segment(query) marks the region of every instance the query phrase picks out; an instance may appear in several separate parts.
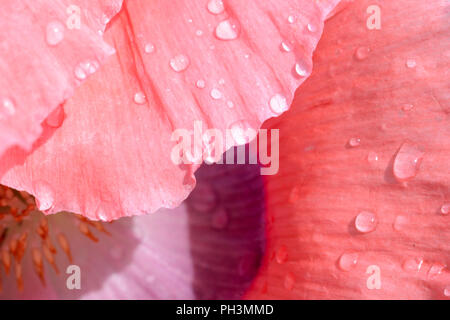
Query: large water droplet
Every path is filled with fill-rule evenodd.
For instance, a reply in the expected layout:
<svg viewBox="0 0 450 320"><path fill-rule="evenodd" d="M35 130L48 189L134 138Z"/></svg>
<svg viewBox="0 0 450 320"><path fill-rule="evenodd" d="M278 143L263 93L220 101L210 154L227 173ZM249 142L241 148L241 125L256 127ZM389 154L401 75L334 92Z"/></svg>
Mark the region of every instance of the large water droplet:
<svg viewBox="0 0 450 320"><path fill-rule="evenodd" d="M47 25L46 30L46 40L47 44L51 46L55 46L61 42L64 38L65 27L64 26L61 22L57 21L52 21Z"/></svg>
<svg viewBox="0 0 450 320"><path fill-rule="evenodd" d="M288 272L286 276L285 275L284 286L285 288L290 291L294 288L296 280L294 274L292 272Z"/></svg>
<svg viewBox="0 0 450 320"><path fill-rule="evenodd" d="M288 110L288 105L286 97L280 94L277 94L271 98L269 103L270 107L271 110L276 114L280 114Z"/></svg>
<svg viewBox="0 0 450 320"><path fill-rule="evenodd" d="M441 214L446 215L448 215L450 211L450 203L446 203L442 205L440 209Z"/></svg>
<svg viewBox="0 0 450 320"><path fill-rule="evenodd" d="M298 61L295 66L295 68L294 68L297 75L301 77L305 77L309 75L310 71L309 72L309 68L307 64L301 61Z"/></svg>
<svg viewBox="0 0 450 320"><path fill-rule="evenodd" d="M54 128L59 128L62 124L64 120L65 115L64 112L64 108L61 106L60 106L55 110L47 117L46 122L47 125Z"/></svg>
<svg viewBox="0 0 450 320"><path fill-rule="evenodd" d="M401 182L406 181L413 178L417 175L424 153L420 150L418 146L408 141L401 146L401 147L395 157L393 168L393 173L396 179Z"/></svg>
<svg viewBox="0 0 450 320"><path fill-rule="evenodd" d="M176 56L170 60L170 65L172 69L176 72L180 72L184 71L188 68L190 64L190 60L189 59L186 55L182 54Z"/></svg>
<svg viewBox="0 0 450 320"><path fill-rule="evenodd" d="M238 38L240 30L239 25L238 23L231 19L227 19L219 23L217 27L216 26L215 34L218 39L223 40L234 40Z"/></svg>
<svg viewBox="0 0 450 320"><path fill-rule="evenodd" d="M144 93L142 92L137 92L134 97L134 102L137 104L141 104L141 105L146 103L146 97Z"/></svg>
<svg viewBox="0 0 450 320"><path fill-rule="evenodd" d="M209 12L216 15L220 14L224 12L224 4L222 0L210 0L208 3L207 7Z"/></svg>
<svg viewBox="0 0 450 320"><path fill-rule="evenodd" d="M288 253L287 248L285 245L283 245L277 250L276 255L276 259L277 263L281 264L285 263L288 257Z"/></svg>
<svg viewBox="0 0 450 320"><path fill-rule="evenodd" d="M371 212L367 211L361 211L357 216L355 220L355 227L359 232L363 233L367 233L371 232L375 230L378 222L375 214Z"/></svg>
<svg viewBox="0 0 450 320"><path fill-rule="evenodd" d="M345 253L340 256L338 264L339 264L339 268L344 271L349 271L354 268L357 264L358 260L358 254L356 253Z"/></svg>

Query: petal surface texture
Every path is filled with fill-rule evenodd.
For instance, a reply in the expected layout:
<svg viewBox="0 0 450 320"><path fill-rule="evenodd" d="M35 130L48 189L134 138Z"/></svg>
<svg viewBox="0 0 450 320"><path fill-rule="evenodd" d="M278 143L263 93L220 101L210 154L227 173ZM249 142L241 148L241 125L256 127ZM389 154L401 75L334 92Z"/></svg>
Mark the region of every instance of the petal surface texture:
<svg viewBox="0 0 450 320"><path fill-rule="evenodd" d="M3 1L0 5L0 83L0 157L9 147L18 146L29 151L42 132L41 123L62 103L73 94L74 89L86 78L97 70L102 62L109 56L114 53L113 48L104 42L101 36L106 24L121 8L121 0L69 0L46 1L42 0L15 0L13 1Z"/></svg>
<svg viewBox="0 0 450 320"><path fill-rule="evenodd" d="M299 89L291 109L278 119L269 120L267 127L280 129L280 173L266 178L266 190L268 217L268 250L260 275L246 298L303 299L449 299L450 231L449 209L450 191L449 61L450 55L449 3L445 1L363 1L353 2L328 21L314 58L314 73ZM380 30L374 17L375 11L381 14Z"/></svg>
<svg viewBox="0 0 450 320"><path fill-rule="evenodd" d="M218 129L223 133L229 128L232 137L218 150L245 143L247 139L243 134L248 128L257 129L263 121L287 110L292 100L294 90L309 76L312 68L312 54L321 35L324 21L339 1L293 1L266 0L257 2L236 0L222 1L146 1L124 1L122 11L115 17L105 34L106 41L114 45L116 53L101 70L92 76L64 106L66 118L62 126L26 158L25 163L10 170L2 180L4 184L32 193L43 203L47 203L47 212L68 211L83 214L92 219L110 220L123 216L143 214L156 211L160 207L174 207L187 197L196 182L192 175L199 164L179 166L173 162L172 151L177 142L171 140L173 132L178 129L193 130L195 121L200 120L204 131L208 128ZM22 155L15 151L10 153L4 163L13 162Z"/></svg>

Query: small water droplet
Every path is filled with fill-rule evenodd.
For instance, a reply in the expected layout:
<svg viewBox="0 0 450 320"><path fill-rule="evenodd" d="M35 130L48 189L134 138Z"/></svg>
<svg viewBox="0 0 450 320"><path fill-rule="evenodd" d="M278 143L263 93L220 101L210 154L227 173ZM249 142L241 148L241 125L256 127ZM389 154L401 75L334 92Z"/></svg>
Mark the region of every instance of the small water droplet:
<svg viewBox="0 0 450 320"><path fill-rule="evenodd" d="M214 229L221 230L225 229L228 224L229 220L228 214L224 208L221 208L212 214L211 223L211 227Z"/></svg>
<svg viewBox="0 0 450 320"><path fill-rule="evenodd" d="M293 24L295 21L295 17L291 15L292 16L288 16L288 19L287 19L290 24Z"/></svg>
<svg viewBox="0 0 450 320"><path fill-rule="evenodd" d="M395 218L395 220L393 226L396 231L400 231L404 230L406 226L408 223L408 218L405 216L400 215Z"/></svg>
<svg viewBox="0 0 450 320"><path fill-rule="evenodd" d="M356 138L354 137L350 139L349 138L348 145L353 148L360 146L361 141L360 138Z"/></svg>
<svg viewBox="0 0 450 320"><path fill-rule="evenodd" d="M201 89L205 88L206 84L204 80L199 80L196 82L196 86Z"/></svg>
<svg viewBox="0 0 450 320"><path fill-rule="evenodd" d="M290 291L294 288L296 280L294 274L292 272L288 272L286 276L285 275L284 286L285 288Z"/></svg>
<svg viewBox="0 0 450 320"><path fill-rule="evenodd" d="M221 91L215 88L213 89L212 89L210 93L211 97L215 100L219 100L222 99L223 96Z"/></svg>
<svg viewBox="0 0 450 320"><path fill-rule="evenodd" d="M421 258L408 258L410 259L406 259L403 264L403 269L408 272L419 272L423 264L423 259Z"/></svg>
<svg viewBox="0 0 450 320"><path fill-rule="evenodd" d="M270 99L269 106L270 104L270 109L276 114L280 114L288 110L288 105L286 97L280 94L276 94Z"/></svg>
<svg viewBox="0 0 450 320"><path fill-rule="evenodd" d="M427 275L429 279L433 279L439 276L446 267L444 264L437 262L438 263L433 263L428 271Z"/></svg>
<svg viewBox="0 0 450 320"><path fill-rule="evenodd" d="M248 121L244 120L240 120L235 122L230 126L231 134L233 138L238 145L240 145L248 143L254 139L257 135L257 131L252 128Z"/></svg>
<svg viewBox="0 0 450 320"><path fill-rule="evenodd" d="M403 143L396 155L394 160L393 169L393 173L395 177L399 182L403 182L413 178L417 175L424 153L418 148L418 146L408 141Z"/></svg>
<svg viewBox="0 0 450 320"><path fill-rule="evenodd" d="M417 64L415 60L413 59L408 59L406 62L406 66L409 68L415 68Z"/></svg>
<svg viewBox="0 0 450 320"><path fill-rule="evenodd" d="M367 58L370 52L370 48L366 47L358 47L355 52L355 56L357 60L363 60Z"/></svg>
<svg viewBox="0 0 450 320"><path fill-rule="evenodd" d="M304 62L298 61L295 66L295 71L298 76L302 77L306 77L310 73L309 68Z"/></svg>
<svg viewBox="0 0 450 320"><path fill-rule="evenodd" d="M440 210L441 214L446 215L448 215L450 211L450 203L446 203L442 205Z"/></svg>
<svg viewBox="0 0 450 320"><path fill-rule="evenodd" d="M446 297L450 297L450 284L448 287L447 285L444 289L444 294Z"/></svg>
<svg viewBox="0 0 450 320"><path fill-rule="evenodd" d="M65 29L64 25L60 22L58 21L52 21L47 25L46 30L46 40L47 44L51 46L55 46L59 44L64 38L64 33Z"/></svg>
<svg viewBox="0 0 450 320"><path fill-rule="evenodd" d="M227 106L230 108L234 108L234 103L231 101L227 101Z"/></svg>
<svg viewBox="0 0 450 320"><path fill-rule="evenodd" d="M217 27L216 26L215 34L218 39L223 40L234 40L238 38L240 30L239 25L238 23L231 19L227 19L219 23Z"/></svg>
<svg viewBox="0 0 450 320"><path fill-rule="evenodd" d="M316 32L317 31L317 27L313 24L312 23L308 23L307 26L308 31L312 32Z"/></svg>
<svg viewBox="0 0 450 320"><path fill-rule="evenodd" d="M51 127L54 128L59 128L63 124L65 115L64 113L64 109L61 105L49 115L46 120L46 124Z"/></svg>
<svg viewBox="0 0 450 320"><path fill-rule="evenodd" d="M355 220L355 227L359 232L363 233L367 233L371 232L375 230L378 222L375 214L371 212L367 211L361 211L357 216Z"/></svg>
<svg viewBox="0 0 450 320"><path fill-rule="evenodd" d="M147 43L144 48L145 53L149 54L155 52L155 46L153 44L149 43Z"/></svg>
<svg viewBox="0 0 450 320"><path fill-rule="evenodd" d="M36 181L35 184L34 189L34 193L36 197L36 205L40 211L44 212L48 211L53 208L54 204L54 197L53 192L50 186L46 183L42 181Z"/></svg>
<svg viewBox="0 0 450 320"><path fill-rule="evenodd" d="M84 80L90 75L94 73L98 70L99 66L99 63L95 60L87 60L79 63L75 68L75 74L76 78L80 80Z"/></svg>
<svg viewBox="0 0 450 320"><path fill-rule="evenodd" d="M282 264L286 262L288 257L288 253L287 248L285 245L281 245L283 246L280 246L276 253L276 260L278 264Z"/></svg>
<svg viewBox="0 0 450 320"><path fill-rule="evenodd" d="M338 264L339 264L339 268L344 271L349 271L354 268L357 264L358 260L358 254L356 253L345 253L340 256Z"/></svg>
<svg viewBox="0 0 450 320"><path fill-rule="evenodd" d="M403 104L402 106L402 110L406 112L412 110L414 107L414 105L410 104Z"/></svg>
<svg viewBox="0 0 450 320"><path fill-rule="evenodd" d="M134 102L137 104L145 104L146 102L146 97L144 93L142 92L137 92L134 97Z"/></svg>
<svg viewBox="0 0 450 320"><path fill-rule="evenodd" d="M210 0L208 3L207 7L209 12L216 15L220 14L224 12L224 4L222 0Z"/></svg>
<svg viewBox="0 0 450 320"><path fill-rule="evenodd" d="M190 60L189 59L186 55L182 54L176 56L170 60L170 65L172 69L176 72L180 72L184 71L188 68L190 64Z"/></svg>
<svg viewBox="0 0 450 320"><path fill-rule="evenodd" d="M1 103L0 106L0 119L6 118L12 116L16 113L16 109L15 105L12 100L8 98L4 98Z"/></svg>
<svg viewBox="0 0 450 320"><path fill-rule="evenodd" d="M378 154L372 151L370 152L369 153L367 158L370 163L373 163L378 161L379 159Z"/></svg>
<svg viewBox="0 0 450 320"><path fill-rule="evenodd" d="M290 46L285 42L283 42L285 41L281 42L280 47L281 51L286 52L290 52L291 50Z"/></svg>
<svg viewBox="0 0 450 320"><path fill-rule="evenodd" d="M201 36L203 35L203 31L201 30L197 30L196 32L196 36L200 37Z"/></svg>

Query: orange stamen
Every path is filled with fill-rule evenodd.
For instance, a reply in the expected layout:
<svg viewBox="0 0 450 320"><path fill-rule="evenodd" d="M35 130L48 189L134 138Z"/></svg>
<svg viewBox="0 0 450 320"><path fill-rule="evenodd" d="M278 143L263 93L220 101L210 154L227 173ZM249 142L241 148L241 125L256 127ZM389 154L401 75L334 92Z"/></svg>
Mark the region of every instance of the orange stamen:
<svg viewBox="0 0 450 320"><path fill-rule="evenodd" d="M2 262L5 269L5 272L8 276L9 274L9 273L11 265L11 258L10 253L6 250L2 250Z"/></svg>
<svg viewBox="0 0 450 320"><path fill-rule="evenodd" d="M15 270L16 282L18 290L22 292L24 287L23 281L22 270L22 266L20 262L17 262L15 265Z"/></svg>
<svg viewBox="0 0 450 320"><path fill-rule="evenodd" d="M56 264L52 253L48 247L44 244L42 248L43 250L44 256L48 262L53 268L54 269L56 274L59 274L59 270Z"/></svg>
<svg viewBox="0 0 450 320"><path fill-rule="evenodd" d="M66 254L70 263L72 264L72 257L69 244L67 238L61 233L59 233L57 237L59 243L62 249Z"/></svg>
<svg viewBox="0 0 450 320"><path fill-rule="evenodd" d="M37 248L33 248L32 253L32 258L36 273L37 273L44 287L45 286L46 286L44 274L44 267L43 262L42 255L41 251Z"/></svg>
<svg viewBox="0 0 450 320"><path fill-rule="evenodd" d="M89 229L87 224L84 222L80 222L79 227L80 232L86 236L90 239L95 242L98 242L98 238L95 237Z"/></svg>

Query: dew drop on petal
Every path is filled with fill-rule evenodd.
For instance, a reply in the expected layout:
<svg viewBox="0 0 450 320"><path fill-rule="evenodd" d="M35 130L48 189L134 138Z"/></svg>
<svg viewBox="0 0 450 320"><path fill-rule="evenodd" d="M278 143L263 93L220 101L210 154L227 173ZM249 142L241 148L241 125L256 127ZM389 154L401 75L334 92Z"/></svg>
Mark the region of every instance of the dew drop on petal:
<svg viewBox="0 0 450 320"><path fill-rule="evenodd" d="M64 109L61 104L56 110L55 110L47 117L46 122L47 125L53 128L59 128L63 124L65 115L64 113Z"/></svg>
<svg viewBox="0 0 450 320"><path fill-rule="evenodd" d="M301 77L305 77L308 76L309 72L309 69L305 63L298 61L295 66L295 71L297 75Z"/></svg>
<svg viewBox="0 0 450 320"><path fill-rule="evenodd" d="M155 46L153 44L149 43L147 43L144 48L145 53L149 54L155 52Z"/></svg>
<svg viewBox="0 0 450 320"><path fill-rule="evenodd" d="M276 94L271 98L269 103L270 107L271 110L276 114L280 114L284 112L288 109L288 105L286 97L280 94Z"/></svg>
<svg viewBox="0 0 450 320"><path fill-rule="evenodd" d="M238 38L239 37L240 27L239 29L239 24L231 19L227 19L219 23L217 27L216 26L215 34L218 39L223 40L234 40Z"/></svg>
<svg viewBox="0 0 450 320"><path fill-rule="evenodd" d="M206 84L204 80L199 80L196 82L196 86L201 89L205 88Z"/></svg>
<svg viewBox="0 0 450 320"><path fill-rule="evenodd" d="M378 222L375 214L371 212L367 211L361 211L357 216L355 220L355 227L359 232L363 233L367 233L371 232L375 230Z"/></svg>
<svg viewBox="0 0 450 320"><path fill-rule="evenodd" d="M88 60L80 62L75 68L75 71L74 71L76 78L80 80L84 80L90 75L94 73L98 70L99 66L99 65L98 61L94 60Z"/></svg>
<svg viewBox="0 0 450 320"><path fill-rule="evenodd" d="M223 96L221 91L215 88L213 89L212 89L210 93L211 97L215 100L219 100L222 99Z"/></svg>
<svg viewBox="0 0 450 320"><path fill-rule="evenodd" d="M137 104L145 104L146 102L146 97L144 93L142 92L137 92L134 97L134 102Z"/></svg>
<svg viewBox="0 0 450 320"><path fill-rule="evenodd" d="M36 181L35 184L34 189L34 193L36 197L36 205L40 211L46 212L47 211L51 209L54 205L54 196L53 191L50 186L46 183L42 181Z"/></svg>
<svg viewBox="0 0 450 320"><path fill-rule="evenodd" d="M406 181L413 178L417 175L424 153L418 147L418 146L408 141L403 143L396 155L394 160L393 167L393 173L396 179L400 182Z"/></svg>
<svg viewBox="0 0 450 320"><path fill-rule="evenodd" d="M413 68L417 66L415 65L417 65L415 60L413 59L409 59L406 62L406 66L409 68Z"/></svg>
<svg viewBox="0 0 450 320"><path fill-rule="evenodd" d="M410 104L403 104L402 106L402 110L406 112L412 110L414 107L414 105Z"/></svg>
<svg viewBox="0 0 450 320"><path fill-rule="evenodd" d="M433 279L439 276L446 267L444 264L437 262L438 263L433 263L428 271L427 275L429 279Z"/></svg>
<svg viewBox="0 0 450 320"><path fill-rule="evenodd" d="M294 274L292 272L288 272L286 276L285 275L284 286L285 288L290 291L294 288L296 280Z"/></svg>
<svg viewBox="0 0 450 320"><path fill-rule="evenodd" d="M356 138L354 137L350 139L349 138L348 145L353 148L354 148L359 146L361 141L360 142L360 138Z"/></svg>
<svg viewBox="0 0 450 320"><path fill-rule="evenodd" d="M230 127L232 137L236 143L240 145L245 144L251 141L257 136L257 132L256 130L252 128L248 121L244 120L241 120L234 122Z"/></svg>
<svg viewBox="0 0 450 320"><path fill-rule="evenodd" d="M281 245L276 252L276 256L275 257L278 264L282 264L285 263L288 257L288 253L287 248L285 245Z"/></svg>
<svg viewBox="0 0 450 320"><path fill-rule="evenodd" d="M201 30L197 30L196 32L196 36L200 37L201 36L203 35L203 31Z"/></svg>
<svg viewBox="0 0 450 320"><path fill-rule="evenodd" d="M445 287L444 290L444 294L446 297L450 297L450 285L449 285Z"/></svg>
<svg viewBox="0 0 450 320"><path fill-rule="evenodd" d="M360 47L356 49L355 54L355 58L358 60L365 60L368 56L370 52L370 48L366 47Z"/></svg>
<svg viewBox="0 0 450 320"><path fill-rule="evenodd" d="M287 19L290 24L293 24L295 21L295 17L291 15L292 16L288 16L288 19Z"/></svg>
<svg viewBox="0 0 450 320"><path fill-rule="evenodd" d="M358 261L358 254L356 253L345 253L340 256L338 264L340 269L344 271L349 271L357 265Z"/></svg>
<svg viewBox="0 0 450 320"><path fill-rule="evenodd" d="M57 21L52 21L47 25L46 30L46 40L47 44L51 46L55 46L59 44L64 38L65 27L64 26L61 22Z"/></svg>
<svg viewBox="0 0 450 320"><path fill-rule="evenodd" d="M224 5L223 0L210 0L208 3L207 7L209 12L216 15L220 14L224 12Z"/></svg>
<svg viewBox="0 0 450 320"><path fill-rule="evenodd" d="M16 109L15 105L12 100L8 98L3 98L0 105L0 119L2 119L13 115L16 113Z"/></svg>
<svg viewBox="0 0 450 320"><path fill-rule="evenodd" d="M189 59L186 55L182 54L176 56L170 60L170 65L172 69L176 72L180 72L184 71L188 68L190 64L190 60Z"/></svg>
<svg viewBox="0 0 450 320"><path fill-rule="evenodd" d="M281 42L280 47L281 51L286 52L290 52L291 50L290 46L285 42L283 42L285 41Z"/></svg>
<svg viewBox="0 0 450 320"><path fill-rule="evenodd" d="M231 101L227 101L227 104L228 108L234 108L234 103Z"/></svg>
<svg viewBox="0 0 450 320"><path fill-rule="evenodd" d="M406 226L408 223L408 218L405 216L400 215L396 217L394 222L393 227L396 231L400 231L404 230Z"/></svg>
<svg viewBox="0 0 450 320"><path fill-rule="evenodd" d="M313 24L312 23L308 23L307 26L308 31L312 32L316 32L317 31L317 27Z"/></svg>
<svg viewBox="0 0 450 320"><path fill-rule="evenodd" d="M410 272L419 272L423 264L423 259L421 258L409 258L404 261L403 266L402 266L405 271Z"/></svg>
<svg viewBox="0 0 450 320"><path fill-rule="evenodd" d="M370 163L374 163L378 161L379 159L378 154L372 151L370 152L369 153L367 158Z"/></svg>
<svg viewBox="0 0 450 320"><path fill-rule="evenodd" d="M441 214L444 215L448 215L450 211L450 203L446 203L442 205L440 209Z"/></svg>

